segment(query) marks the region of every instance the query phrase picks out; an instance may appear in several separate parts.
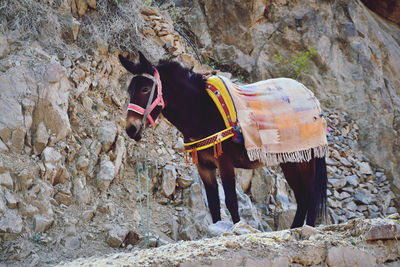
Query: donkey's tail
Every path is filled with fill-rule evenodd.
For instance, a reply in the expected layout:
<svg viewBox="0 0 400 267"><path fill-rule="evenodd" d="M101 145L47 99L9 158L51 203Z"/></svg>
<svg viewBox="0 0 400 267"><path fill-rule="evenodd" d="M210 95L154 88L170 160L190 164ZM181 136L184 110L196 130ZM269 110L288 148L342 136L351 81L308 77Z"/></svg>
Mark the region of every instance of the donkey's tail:
<svg viewBox="0 0 400 267"><path fill-rule="evenodd" d="M326 213L327 190L327 172L325 156L321 158L316 158L316 175L314 193L315 191L316 196L315 201L316 199L316 208L317 214L320 218L325 219Z"/></svg>

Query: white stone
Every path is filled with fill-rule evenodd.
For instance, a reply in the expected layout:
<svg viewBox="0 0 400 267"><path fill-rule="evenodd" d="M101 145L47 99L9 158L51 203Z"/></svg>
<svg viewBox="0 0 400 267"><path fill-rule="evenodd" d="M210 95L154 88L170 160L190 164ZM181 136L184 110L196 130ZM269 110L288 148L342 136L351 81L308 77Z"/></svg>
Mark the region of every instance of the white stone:
<svg viewBox="0 0 400 267"><path fill-rule="evenodd" d="M114 178L115 170L115 168L112 162L106 157L104 157L101 161L99 170L97 174L97 182L98 188L102 191L106 191Z"/></svg>
<svg viewBox="0 0 400 267"><path fill-rule="evenodd" d="M55 164L59 162L61 162L60 161L62 157L60 153L55 149L51 147L46 147L43 151L42 153L44 160L45 163L51 163Z"/></svg>
<svg viewBox="0 0 400 267"><path fill-rule="evenodd" d="M109 151L113 143L114 143L117 132L117 128L115 122L109 121L104 121L99 125L97 133L98 137L98 140L101 142L103 150L105 152Z"/></svg>
<svg viewBox="0 0 400 267"><path fill-rule="evenodd" d="M47 131L45 124L42 122L40 122L33 137L33 145L35 154L40 154L46 146L50 137Z"/></svg>
<svg viewBox="0 0 400 267"><path fill-rule="evenodd" d="M162 192L165 196L169 198L173 196L175 192L176 183L176 179L177 173L176 175L176 170L175 166L171 165L167 165L163 168L162 183Z"/></svg>
<svg viewBox="0 0 400 267"><path fill-rule="evenodd" d="M368 162L362 162L360 163L359 164L359 168L361 173L368 175L372 175L373 173L371 168Z"/></svg>
<svg viewBox="0 0 400 267"><path fill-rule="evenodd" d="M50 228L53 222L53 218L48 216L37 214L35 216L34 214L33 220L34 224L33 224L35 233L39 233L44 232Z"/></svg>
<svg viewBox="0 0 400 267"><path fill-rule="evenodd" d="M22 223L22 219L17 210L6 210L6 211L3 216L0 216L0 233L7 233L18 234L22 232L22 227L23 227Z"/></svg>
<svg viewBox="0 0 400 267"><path fill-rule="evenodd" d="M1 185L11 190L13 189L13 178L12 180L11 176L9 172L4 173L0 174L0 185Z"/></svg>

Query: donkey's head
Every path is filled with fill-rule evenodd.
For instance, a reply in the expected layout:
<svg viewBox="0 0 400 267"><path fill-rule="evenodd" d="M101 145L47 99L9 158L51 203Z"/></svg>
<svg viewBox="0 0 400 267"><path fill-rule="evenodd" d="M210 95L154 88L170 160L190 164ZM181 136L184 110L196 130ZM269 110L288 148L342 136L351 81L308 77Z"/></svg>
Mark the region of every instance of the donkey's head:
<svg viewBox="0 0 400 267"><path fill-rule="evenodd" d="M128 90L130 97L130 102L127 113L126 122L126 131L129 137L130 137L137 141L141 139L144 129L149 123L153 126L155 121L160 114L164 106L164 102L162 98L162 91L160 78L157 69L153 67L151 63L147 60L141 52L139 52L139 63L133 63L121 55L119 57L121 64L130 72L134 75L130 83Z"/></svg>

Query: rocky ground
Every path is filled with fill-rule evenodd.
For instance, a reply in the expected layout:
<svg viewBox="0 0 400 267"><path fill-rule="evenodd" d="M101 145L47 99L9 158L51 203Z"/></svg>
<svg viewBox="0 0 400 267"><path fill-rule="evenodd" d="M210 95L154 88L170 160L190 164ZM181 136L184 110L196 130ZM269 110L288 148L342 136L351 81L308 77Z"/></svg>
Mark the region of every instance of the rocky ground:
<svg viewBox="0 0 400 267"><path fill-rule="evenodd" d="M355 219L344 224L325 226L314 228L306 226L296 229L265 233L257 233L238 235L230 233L218 238L204 239L199 241L181 242L152 249L136 251L129 253L118 253L107 256L77 260L72 262L62 263L56 266L176 266L186 267L203 266L248 266L269 266L273 267L282 266L391 266L400 266L400 222L393 218L399 218L398 213L390 219Z"/></svg>
<svg viewBox="0 0 400 267"><path fill-rule="evenodd" d="M223 264L231 264L231 259L236 256L238 265L251 262L242 249L246 247L254 247L254 257L264 258L265 244L272 244L276 249L285 247L282 238L290 244L288 257L282 261L306 264L307 260L294 261L295 244L299 241L307 243L297 230L269 234L263 231L289 229L296 208L293 194L278 168L263 168L256 170L237 170L237 191L242 224L231 229L230 217L221 194L223 222L213 226L207 207L205 193L196 169L192 164L186 165L183 151L183 139L179 132L162 118L138 144L126 136L124 128L125 110L128 101L126 91L130 77L118 62L117 53L140 49L149 53L150 58L172 57L198 72L208 74L217 72L239 82L232 74L219 72L197 62L190 47L174 30L173 22L167 13L138 2L107 5L108 1L89 1L83 0L42 2L9 0L7 12L0 12L0 104L2 108L0 117L0 266L50 266L78 258L97 257L115 253L134 253L140 257L156 252L161 254L153 263L146 259L142 263L161 264L163 255L192 246L197 250L187 253L203 264L212 264L217 251ZM328 134L330 155L328 159L328 215L323 224L340 224L356 218L382 218L396 213L394 194L385 169L372 163L359 149L360 129L355 118L345 112L324 107L329 129ZM337 239L330 231L340 231L353 224L319 228L315 231L333 238L332 244L353 238L357 241L353 251L368 245L359 234L352 236L342 232ZM150 246L159 248L146 251L139 199L143 200L143 214L147 214L145 200L149 200L149 217ZM138 168L149 166L149 194L147 198L145 172L141 173L141 195L138 189ZM383 257L373 254L379 264L397 260L388 249ZM231 237L231 242L227 239L207 239L227 232L248 235ZM42 19L29 22L42 30L37 33L23 23L36 16ZM115 12L115 16L107 20L110 25L97 24L108 12ZM356 220L355 226L373 225L370 221ZM184 261L175 257L169 264L175 265ZM116 254L122 260L137 256ZM315 257L322 260L318 264L328 260L325 254ZM198 240L186 245L182 240ZM13 13L17 5L21 12ZM203 242L209 248L202 251ZM127 28L129 39L123 34Z"/></svg>

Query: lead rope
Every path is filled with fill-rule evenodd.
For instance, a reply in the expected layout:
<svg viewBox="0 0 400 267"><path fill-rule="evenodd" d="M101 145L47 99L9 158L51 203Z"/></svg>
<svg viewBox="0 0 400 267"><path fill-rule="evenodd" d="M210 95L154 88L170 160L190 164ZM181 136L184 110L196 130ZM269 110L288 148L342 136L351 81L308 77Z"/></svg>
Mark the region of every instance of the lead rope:
<svg viewBox="0 0 400 267"><path fill-rule="evenodd" d="M140 210L141 222L143 230L144 240L145 238L146 247L148 248L150 247L149 238L149 217L150 219L149 210L149 173L150 165L146 164L147 162L147 156L145 159L145 167L146 185L146 227L144 223L143 208L142 200L141 185L141 172L143 171L143 167L141 166L138 167L138 184L139 194Z"/></svg>

